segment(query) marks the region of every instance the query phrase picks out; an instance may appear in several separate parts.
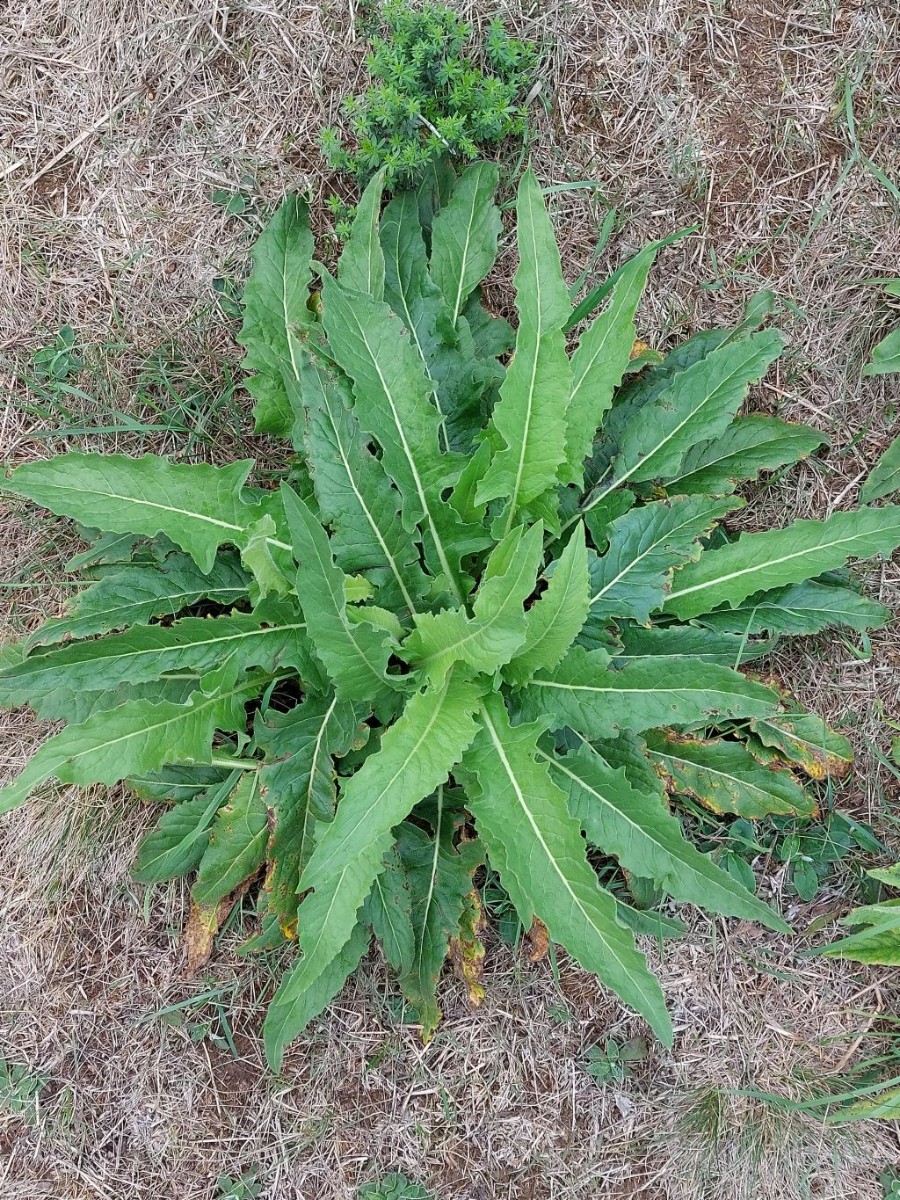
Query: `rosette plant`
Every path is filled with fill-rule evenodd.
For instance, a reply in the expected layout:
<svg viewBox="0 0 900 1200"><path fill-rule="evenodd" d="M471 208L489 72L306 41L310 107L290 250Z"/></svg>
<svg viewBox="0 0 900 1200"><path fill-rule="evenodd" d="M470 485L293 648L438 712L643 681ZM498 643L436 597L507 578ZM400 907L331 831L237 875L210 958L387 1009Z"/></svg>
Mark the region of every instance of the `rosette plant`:
<svg viewBox="0 0 900 1200"><path fill-rule="evenodd" d="M799 779L848 769L847 741L739 667L785 635L880 625L889 614L841 572L848 559L890 553L900 542L900 506L868 507L733 537L727 530L739 482L797 461L826 441L820 433L770 416L738 415L748 391L782 352L782 337L750 315L739 328L698 334L656 362L633 357L636 309L656 253L648 247L617 271L604 308L591 322L571 298L541 191L530 169L517 190L516 330L484 308L479 288L494 263L501 227L494 166L476 163L455 180L444 170L382 207L380 176L367 187L334 278L316 262L304 202L287 198L256 245L241 338L259 430L290 439L296 458L278 487L248 460L221 465L72 452L17 467L4 488L98 533L94 547L78 558L91 581L66 611L5 652L0 699L66 722L0 795L8 811L49 781L130 785L166 803L134 869L142 882L193 873L194 922L211 933L233 900L253 889L259 913L258 946L296 940L296 953L268 1009L264 1034L270 1063L335 995L376 936L426 1037L440 1019L435 987L448 950L477 993L483 880L499 880L523 924L557 942L669 1040L672 1029L661 989L633 938L649 919L599 883L597 864L616 859L628 880L649 880L674 899L785 930L782 918L684 837L676 797L689 794L721 813L813 813L816 804Z"/></svg>

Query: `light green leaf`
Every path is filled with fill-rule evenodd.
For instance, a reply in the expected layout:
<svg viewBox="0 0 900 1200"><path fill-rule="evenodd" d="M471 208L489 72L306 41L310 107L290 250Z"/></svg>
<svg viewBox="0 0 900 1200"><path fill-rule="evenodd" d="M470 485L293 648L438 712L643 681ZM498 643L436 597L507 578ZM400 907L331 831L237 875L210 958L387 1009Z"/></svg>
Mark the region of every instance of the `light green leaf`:
<svg viewBox="0 0 900 1200"><path fill-rule="evenodd" d="M203 573L188 556L174 552L158 565L127 566L113 574L106 575L77 593L69 604L66 616L45 621L25 642L25 650L58 642L66 638L82 638L133 625L146 624L156 617L173 616L205 599L213 603L228 606L246 597L249 581L232 555L219 555L210 574Z"/></svg>
<svg viewBox="0 0 900 1200"><path fill-rule="evenodd" d="M525 533L519 526L496 546L489 558L475 599L471 618L461 609L415 615L416 630L406 641L404 651L414 665L423 669L431 682L438 686L455 662L463 661L488 676L511 659L524 640L526 627L524 603L533 590L542 553L543 527L539 521Z"/></svg>
<svg viewBox="0 0 900 1200"><path fill-rule="evenodd" d="M391 830L409 813L415 804L443 784L474 736L480 687L451 675L441 691L428 690L414 696L396 722L383 733L380 747L343 786L336 816L324 829L301 881L302 890L313 889L300 906L298 921L303 957L284 980L271 1004L265 1027L266 1049L269 1062L277 1069L286 1043L302 1029L309 1007L309 993L318 993L319 981L352 933L357 913L382 868L384 856L392 842Z"/></svg>
<svg viewBox="0 0 900 1200"><path fill-rule="evenodd" d="M407 1001L415 1008L424 1039L428 1040L440 1021L441 1011L436 998L436 985L447 954L449 939L458 934L466 899L472 888L472 876L481 859L480 847L473 841L464 841L454 847L454 816L443 801L443 789L439 789L431 836L409 822L404 822L398 829L397 848L411 895L410 917L414 936L414 952L411 960L403 962L398 969L399 982Z"/></svg>
<svg viewBox="0 0 900 1200"><path fill-rule="evenodd" d="M472 875L481 858L477 842L465 841L454 847L454 813L444 801L443 789L439 787L433 809L431 834L407 821L396 829L397 841L387 858L387 867L377 879L364 909L393 969L427 1041L440 1021L441 1014L436 995L437 980L447 955L449 939L458 933L465 901L472 888Z"/></svg>
<svg viewBox="0 0 900 1200"><path fill-rule="evenodd" d="M900 372L900 329L896 329L886 336L874 349L870 361L864 368L863 376L872 376L890 373Z"/></svg>
<svg viewBox="0 0 900 1200"><path fill-rule="evenodd" d="M646 628L625 623L618 631L622 649L613 655L612 666L623 667L634 659L657 655L661 659L682 659L697 662L713 662L723 666L735 667L764 653L771 648L771 642L745 638L742 634L717 631L693 625L671 625ZM659 667L661 671L667 670L666 662L660 660Z"/></svg>
<svg viewBox="0 0 900 1200"><path fill-rule="evenodd" d="M877 1119L893 1121L900 1119L900 1087L880 1089L874 1096L860 1098L848 1104L836 1106L828 1111L825 1117L826 1123L830 1125L866 1120L873 1120ZM885 1193L886 1200L891 1196L892 1189Z"/></svg>
<svg viewBox="0 0 900 1200"><path fill-rule="evenodd" d="M412 901L410 884L396 845L386 853L384 868L376 878L363 907L364 918L383 949L385 957L396 974L409 969L415 958L416 950L416 938L412 923ZM404 821L398 828L398 837L407 827L414 828ZM424 839L427 835L417 829Z"/></svg>
<svg viewBox="0 0 900 1200"><path fill-rule="evenodd" d="M295 935L300 877L311 856L320 822L331 821L336 801L334 757L339 757L364 744L369 730L363 723L365 711L333 698L308 697L286 713L270 712L268 723L256 722L256 740L267 756L260 775L271 817L268 857L270 865L265 884L270 909L287 935Z"/></svg>
<svg viewBox="0 0 900 1200"><path fill-rule="evenodd" d="M222 768L204 765L167 766L155 771L128 776L126 783L128 788L144 798L153 800L177 803L196 798L202 793L220 785L228 780L229 772Z"/></svg>
<svg viewBox="0 0 900 1200"><path fill-rule="evenodd" d="M157 769L168 763L210 763L212 735L217 728L228 732L244 724L244 702L260 686L246 683L224 693L206 697L197 691L186 704L140 700L127 703L113 710L97 713L81 724L68 726L45 742L18 777L0 790L0 815L20 805L34 789L50 779L82 785L93 783L113 784L132 775Z"/></svg>
<svg viewBox="0 0 900 1200"><path fill-rule="evenodd" d="M669 588L673 568L699 556L702 548L698 541L730 510L741 503L735 499L712 500L705 496L688 496L654 502L632 509L612 522L609 532L609 548L603 556L593 558L590 564L591 587L590 612L594 619L631 618L639 622L647 622L652 611L660 607Z"/></svg>
<svg viewBox="0 0 900 1200"><path fill-rule="evenodd" d="M498 169L494 163L480 162L469 166L460 177L449 200L435 216L432 227L431 274L449 307L451 323L455 325L469 295L487 274L494 262L501 225L500 212L493 201L498 179Z"/></svg>
<svg viewBox="0 0 900 1200"><path fill-rule="evenodd" d="M218 810L233 788L238 774L233 772L219 785L192 798L175 804L163 813L156 828L144 838L139 849L135 865L131 873L133 879L140 883L154 883L185 875L196 868L203 856L209 841L209 830Z"/></svg>
<svg viewBox="0 0 900 1200"><path fill-rule="evenodd" d="M666 488L669 493L717 495L731 493L740 482L755 479L761 470L770 471L805 458L829 440L826 436L807 426L783 421L777 418L755 414L737 419L716 439L701 442L686 452L676 476L667 478Z"/></svg>
<svg viewBox="0 0 900 1200"><path fill-rule="evenodd" d="M599 886L594 868L587 861L586 846L577 821L568 814L565 796L551 779L545 762L536 762L537 742L544 724L511 726L501 697L492 694L482 703L482 727L463 764L478 780L466 782L469 806L490 855L525 927L529 927L535 914L545 923L553 940L563 944L584 969L592 971L634 1009L643 1014L663 1042L671 1043L671 1027L660 986L634 945L633 935L617 921L615 900Z"/></svg>
<svg viewBox="0 0 900 1200"><path fill-rule="evenodd" d="M271 1068L276 1071L281 1068L285 1048L288 1042L298 1035L338 994L351 974L355 971L369 946L370 936L368 929L363 924L355 924L345 942L314 979L304 988L292 988L290 1007L283 1000L279 1005L279 997L287 995L292 979L302 971L304 959L297 963L283 976L281 985L269 1007L264 1027L267 1059Z"/></svg>
<svg viewBox="0 0 900 1200"><path fill-rule="evenodd" d="M400 498L380 463L370 451L352 409L352 398L343 379L330 375L318 362L305 360L300 369L307 412L306 446L321 517L334 528L330 547L342 571L351 572L382 568L389 574L379 591L379 599L388 607L401 607L413 612L428 583L418 564L419 550L413 537L405 530L400 515Z"/></svg>
<svg viewBox="0 0 900 1200"><path fill-rule="evenodd" d="M341 254L338 265L338 277L344 288L370 296L379 301L384 297L385 277L385 262L380 240L379 219L384 180L384 170L377 173L367 185L358 204L348 240Z"/></svg>
<svg viewBox="0 0 900 1200"><path fill-rule="evenodd" d="M867 871L867 875L885 884L894 889L900 888L900 863L894 863L889 866L884 868L872 868Z"/></svg>
<svg viewBox="0 0 900 1200"><path fill-rule="evenodd" d="M272 514L267 513L248 527L241 551L242 564L253 574L254 585L252 589L253 601L257 602L271 594L283 597L293 591L289 573L290 555L283 565L277 562L272 552L272 544L276 539L277 529Z"/></svg>
<svg viewBox="0 0 900 1200"><path fill-rule="evenodd" d="M741 743L716 739L707 741L673 734L653 733L646 737L649 758L667 773L677 791L694 796L701 804L717 813L734 813L750 820L774 814L813 816L816 812L816 802L797 782L789 770L773 765L761 765Z"/></svg>
<svg viewBox="0 0 900 1200"><path fill-rule="evenodd" d="M617 858L626 871L654 881L658 887L679 901L695 904L723 914L757 921L785 933L789 929L777 915L686 840L680 824L656 795L644 795L630 785L623 769L611 767L586 743L575 753L560 757L542 753L553 779L567 794L570 813L578 820L590 844Z"/></svg>
<svg viewBox="0 0 900 1200"><path fill-rule="evenodd" d="M576 645L554 670L536 678L518 694L523 715L528 721L544 716L556 729L568 725L588 738L615 736L621 730L640 731L669 724L685 725L707 720L745 716L765 716L776 710L780 701L774 692L730 669L709 663L696 664L686 660L666 660L662 670L659 659L634 660L621 670L608 669L608 656L601 650L588 652Z"/></svg>
<svg viewBox="0 0 900 1200"><path fill-rule="evenodd" d="M719 437L730 424L746 394L749 384L760 379L781 351L784 342L778 332L766 331L720 345L681 370L660 375L661 386L652 403L630 405L619 438L612 482L595 494L585 507L591 509L626 480L637 482L678 475L683 457L699 440ZM665 372L666 364L658 370Z"/></svg>
<svg viewBox="0 0 900 1200"><path fill-rule="evenodd" d="M853 749L849 740L834 731L817 715L803 712L781 714L767 718L753 718L749 726L765 745L777 749L782 755L798 765L811 778L821 780L830 777L843 777L849 769L853 759Z"/></svg>
<svg viewBox="0 0 900 1200"><path fill-rule="evenodd" d="M44 653L30 655L16 665L0 671L0 703L11 706L27 703L44 716L52 712L42 701L52 703L57 693L109 690L124 684L133 685L157 679L172 672L189 672L199 676L233 655L241 670L256 666L268 672L294 667L308 678L316 679L304 621L295 621L287 625L267 624L251 613L212 618L185 618L168 626L141 626L96 640L67 644Z"/></svg>
<svg viewBox="0 0 900 1200"><path fill-rule="evenodd" d="M683 619L709 612L724 603L735 605L757 591L800 582L812 576L841 567L849 559L891 554L900 543L900 505L836 513L824 520L800 520L784 529L742 534L736 541L728 545L704 551L696 562L686 564L674 577L672 591L665 602L665 610Z"/></svg>
<svg viewBox="0 0 900 1200"><path fill-rule="evenodd" d="M867 964L890 966L900 966L900 899L892 899L876 904L856 908L840 920L840 925L856 927L857 931L827 946L822 953L830 957L847 959Z"/></svg>
<svg viewBox="0 0 900 1200"><path fill-rule="evenodd" d="M860 494L860 501L866 504L889 495L900 490L900 435L888 447L875 465L862 487Z"/></svg>
<svg viewBox="0 0 900 1200"><path fill-rule="evenodd" d="M394 198L385 211L381 226L381 234L386 264L385 298L403 323L434 387L434 398L443 423L439 438L444 447L468 448L474 435L483 425L482 398L488 384L503 375L502 368L474 343L468 317L473 312L470 304L455 327L448 304L428 272L428 263L415 193L405 192ZM474 296L476 310L484 312Z"/></svg>
<svg viewBox="0 0 900 1200"><path fill-rule="evenodd" d="M608 765L615 769L622 768L631 787L643 795L657 797L661 804L668 805L667 793L662 778L647 758L645 742L638 735L628 732L624 732L614 739L591 739L594 747ZM581 740L576 736L573 741Z"/></svg>
<svg viewBox="0 0 900 1200"><path fill-rule="evenodd" d="M307 331L314 321L307 305L311 275L310 261L314 250L306 203L298 196L289 196L283 202L255 244L251 253L253 267L243 293L244 321L238 340L247 350L243 363L245 371L254 372L245 385L256 400L254 411L257 431L288 436L295 418L288 387L291 382L295 391L298 378L299 334Z"/></svg>
<svg viewBox="0 0 900 1200"><path fill-rule="evenodd" d="M500 526L504 534L512 528L520 514L551 491L554 496L537 507L534 515L544 518L552 528L555 520L557 472L566 455L566 412L572 385L572 371L566 352L563 327L571 311L552 225L533 171L529 169L520 181L517 206L517 236L520 258L515 280L519 324L515 353L500 390L500 399L493 412L492 427L505 446L495 456L475 495L478 504L495 499L507 500L505 517Z"/></svg>
<svg viewBox="0 0 900 1200"><path fill-rule="evenodd" d="M69 517L89 527L150 537L163 533L190 555L205 574L212 572L219 546L226 543L242 546L247 528L263 514L259 505L245 501L241 493L252 465L247 459L220 468L204 464L178 464L150 454L136 459L116 454L86 454L71 452L48 460L24 464L0 485L0 490L28 498L59 515ZM284 550L291 547L276 541Z"/></svg>
<svg viewBox="0 0 900 1200"><path fill-rule="evenodd" d="M343 574L334 562L327 534L308 508L286 485L282 485L282 497L298 563L297 594L301 597L310 636L341 700L374 701L398 684L386 675L391 641L385 633L363 622L351 622L347 615Z"/></svg>
<svg viewBox="0 0 900 1200"><path fill-rule="evenodd" d="M810 635L834 626L846 626L859 632L883 626L891 617L890 609L848 588L831 586L811 581L807 581L787 587L755 594L734 607L728 607L697 616L697 621L708 628L749 636L767 631L772 634Z"/></svg>
<svg viewBox="0 0 900 1200"><path fill-rule="evenodd" d="M208 846L200 863L197 879L192 890L193 900L203 908L210 908L229 895L241 884L256 873L264 861L268 835L268 813L261 791L260 773L251 770L243 775L225 805L219 810L211 829Z"/></svg>
<svg viewBox="0 0 900 1200"><path fill-rule="evenodd" d="M452 464L440 451L438 439L440 417L431 399L432 385L417 354L387 306L362 296L345 294L330 278L324 283L324 322L332 351L354 383L354 411L362 430L379 441L383 452L382 462L402 494L404 527L410 532L417 522L422 524L427 556L433 570L460 601L463 594L458 566L460 557L486 544L479 530L463 525L454 509L444 503L442 492Z"/></svg>
<svg viewBox="0 0 900 1200"><path fill-rule="evenodd" d="M553 668L559 663L582 628L588 611L590 582L584 528L580 525L574 529L562 554L556 563L545 592L532 606L526 615L525 636L522 645L504 671L505 678L515 685L525 684L537 670Z"/></svg>
<svg viewBox="0 0 900 1200"><path fill-rule="evenodd" d="M571 358L572 388L567 415L566 461L560 472L561 483L582 485L584 461L591 452L595 435L628 366L636 335L634 318L656 251L655 247L648 247L626 264L620 273L608 306L583 334Z"/></svg>

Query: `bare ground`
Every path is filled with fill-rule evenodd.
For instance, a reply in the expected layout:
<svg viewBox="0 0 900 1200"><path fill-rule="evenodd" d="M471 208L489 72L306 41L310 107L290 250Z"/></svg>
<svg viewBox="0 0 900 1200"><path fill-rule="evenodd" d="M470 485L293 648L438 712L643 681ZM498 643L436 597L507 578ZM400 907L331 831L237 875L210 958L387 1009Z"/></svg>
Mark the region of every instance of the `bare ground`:
<svg viewBox="0 0 900 1200"><path fill-rule="evenodd" d="M10 1200L212 1200L217 1175L257 1168L265 1198L349 1199L360 1182L396 1166L446 1200L596 1197L674 1200L878 1198L877 1171L900 1158L896 1128L887 1123L833 1129L808 1116L787 1116L748 1091L807 1095L810 1080L872 1050L863 1036L880 1009L896 1009L896 981L849 965L802 958L792 946L743 924L694 922L691 938L655 954L679 1033L673 1053L656 1048L625 1082L599 1089L583 1071L586 1046L639 1033L639 1023L573 966L527 968L498 941L489 947L489 1001L471 1013L456 982L446 982L446 1024L427 1048L397 1023L392 989L375 957L292 1052L278 1081L263 1072L258 1033L275 963L239 964L233 928L201 980L182 977L178 948L186 901L182 887L138 889L127 878L133 850L154 811L123 793L58 791L4 821L0 840L0 1058L48 1078L37 1107L18 1114L0 1101L0 1184ZM314 134L360 77L352 7L274 1L227 6L214 0L25 0L0 12L0 371L6 396L0 427L4 461L24 461L66 444L47 430L121 427L124 414L154 429L70 434L65 442L198 455L271 452L250 434L244 398L232 388L234 337L214 298L241 276L259 213L290 189L308 189L317 200L344 185L322 175ZM601 192L565 192L553 201L571 279L586 265L606 206L617 207L621 223L591 275L599 278L646 240L699 221L702 230L664 253L641 315L641 336L661 349L697 328L734 321L749 296L763 286L779 294L791 350L752 401L755 408L813 422L833 437L829 454L758 490L741 519L755 525L826 513L856 500L859 481L897 427L897 385L859 378L868 350L895 318L863 279L898 273L900 234L896 197L871 167L900 179L900 21L893 3L578 0L507 10L524 33L547 43L543 109L535 104L536 163L546 183L593 178ZM839 808L884 823L892 781L871 750L888 740L883 717L900 714L897 628L873 636L870 659L842 639L820 639L772 664L801 699L843 727L859 747L857 770L836 797ZM1 522L5 637L16 637L62 605L70 532L42 515L15 509ZM25 386L32 354L70 322L88 366L72 381L86 396ZM0 771L16 770L44 731L22 713L5 719ZM896 562L868 570L868 590L897 607L900 578ZM215 189L246 195L246 214L232 217L210 199ZM765 882L778 898L784 879L772 864Z"/></svg>

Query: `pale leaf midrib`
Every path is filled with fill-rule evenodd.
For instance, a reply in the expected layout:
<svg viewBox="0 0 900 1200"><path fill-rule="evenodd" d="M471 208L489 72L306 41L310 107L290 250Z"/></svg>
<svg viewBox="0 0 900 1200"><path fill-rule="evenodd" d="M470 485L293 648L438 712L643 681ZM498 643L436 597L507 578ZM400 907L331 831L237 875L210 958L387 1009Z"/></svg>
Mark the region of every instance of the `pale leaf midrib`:
<svg viewBox="0 0 900 1200"><path fill-rule="evenodd" d="M176 655L180 652L249 638L253 638L286 631L306 629L306 622L300 622L283 625L262 627L254 629L210 637L204 640L190 641L145 647L117 654L101 655L61 663L53 661L61 654L59 650L42 655L36 655L24 660L24 665L32 664L43 668L65 670L67 666L95 665L110 661L137 659L144 655L165 654L169 653ZM95 646L106 647L110 640L103 639L98 641L84 643L85 647ZM149 630L160 627L148 626ZM23 673L24 677L29 678L28 674ZM120 635L126 637L131 635Z"/></svg>
<svg viewBox="0 0 900 1200"><path fill-rule="evenodd" d="M808 546L795 552L768 559L763 563L757 563L670 593L666 600L666 604L679 597L728 583L735 579L757 572L769 569L776 566L823 551L874 536L876 531L868 530L863 533L857 533L837 538L828 542L819 542L814 546ZM733 546L741 546L740 539L724 549L729 549ZM717 550L708 553L716 554Z"/></svg>
<svg viewBox="0 0 900 1200"><path fill-rule="evenodd" d="M324 403L341 460L350 486L379 544L397 583L405 602L411 613L415 613L415 607L404 581L395 557L391 551L362 493L358 487L345 450L337 423L323 388Z"/></svg>
<svg viewBox="0 0 900 1200"><path fill-rule="evenodd" d="M381 368L380 362L361 323L356 318L356 327L366 349L368 357L377 374L382 391L389 404L394 425L400 440L404 456L408 464L425 518L429 526L429 531L439 558L442 570L458 601L462 601L458 585L440 538L419 471L407 439L403 424L397 411L392 391L388 386Z"/></svg>
<svg viewBox="0 0 900 1200"><path fill-rule="evenodd" d="M209 516L193 510L188 510L129 495L121 495L112 492L102 491L95 487L89 489L74 487L56 483L47 486L54 491L73 493L81 497L92 496L123 502L170 513L206 523L220 528L239 533L246 533L244 527ZM291 546L272 537L265 537L266 542L285 550L291 551Z"/></svg>

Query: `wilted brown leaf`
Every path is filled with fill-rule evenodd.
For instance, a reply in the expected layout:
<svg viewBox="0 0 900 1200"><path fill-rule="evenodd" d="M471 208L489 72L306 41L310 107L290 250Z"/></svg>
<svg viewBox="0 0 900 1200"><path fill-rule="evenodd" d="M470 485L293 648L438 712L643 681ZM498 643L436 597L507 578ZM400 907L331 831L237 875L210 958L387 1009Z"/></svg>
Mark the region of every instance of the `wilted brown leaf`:
<svg viewBox="0 0 900 1200"><path fill-rule="evenodd" d="M482 981L485 950L479 936L486 925L480 896L477 890L473 889L466 898L465 906L460 925L460 936L450 939L449 950L451 961L458 976L466 985L469 1002L473 1007L478 1007L484 999L485 991Z"/></svg>
<svg viewBox="0 0 900 1200"><path fill-rule="evenodd" d="M535 917L529 930L525 936L527 944L527 957L529 962L538 963L546 957L549 951L550 942L548 928L539 918Z"/></svg>

